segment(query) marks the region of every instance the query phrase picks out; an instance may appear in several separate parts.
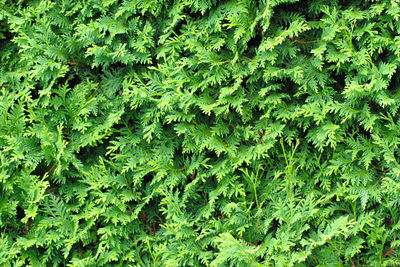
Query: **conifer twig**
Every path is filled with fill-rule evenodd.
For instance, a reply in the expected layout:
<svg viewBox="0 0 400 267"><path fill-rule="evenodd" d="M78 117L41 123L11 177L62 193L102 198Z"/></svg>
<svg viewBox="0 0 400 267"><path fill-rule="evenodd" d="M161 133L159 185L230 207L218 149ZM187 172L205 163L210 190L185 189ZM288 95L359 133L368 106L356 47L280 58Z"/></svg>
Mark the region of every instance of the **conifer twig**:
<svg viewBox="0 0 400 267"><path fill-rule="evenodd" d="M98 85L89 97L88 100L90 100L98 90L99 88L102 84L102 80L99 81L99 87Z"/></svg>
<svg viewBox="0 0 400 267"><path fill-rule="evenodd" d="M295 39L295 36L292 37L287 39L290 41L296 42L298 43L305 44L314 43L319 41L321 40L316 39L318 40L304 41L303 41Z"/></svg>
<svg viewBox="0 0 400 267"><path fill-rule="evenodd" d="M385 169L380 168L372 164L370 165L377 170L382 172L387 173L387 170Z"/></svg>
<svg viewBox="0 0 400 267"><path fill-rule="evenodd" d="M260 137L259 141L262 143L264 143L263 136L264 138L264 135L261 131L257 130L257 132ZM251 125L251 128L254 130L256 130L254 126Z"/></svg>
<svg viewBox="0 0 400 267"><path fill-rule="evenodd" d="M250 62L253 62L257 60L247 57L246 56L246 60ZM228 59L230 60L225 60L221 62L223 63L227 63L232 61L232 59Z"/></svg>
<svg viewBox="0 0 400 267"><path fill-rule="evenodd" d="M394 252L394 247L391 247L390 250L389 250L384 254L381 256L386 257L388 256Z"/></svg>
<svg viewBox="0 0 400 267"><path fill-rule="evenodd" d="M74 62L68 62L68 65L75 66L88 66L90 65L82 63Z"/></svg>
<svg viewBox="0 0 400 267"><path fill-rule="evenodd" d="M153 235L157 234L156 233L156 222L153 222L153 226L152 224L153 228Z"/></svg>
<svg viewBox="0 0 400 267"><path fill-rule="evenodd" d="M393 253L395 249L394 247L391 247L386 253L382 255L382 257L386 257ZM396 240L396 238L394 238L393 242L397 241Z"/></svg>
<svg viewBox="0 0 400 267"><path fill-rule="evenodd" d="M250 245L256 247L258 246L258 243L254 243L254 244L250 242L249 242L242 237L239 238L246 243L248 245Z"/></svg>
<svg viewBox="0 0 400 267"><path fill-rule="evenodd" d="M319 41L320 40L316 40L306 41L294 40L294 42L305 44L314 43Z"/></svg>
<svg viewBox="0 0 400 267"><path fill-rule="evenodd" d="M49 174L52 170L53 172L54 167L55 169L55 164L53 164L50 169L45 173Z"/></svg>
<svg viewBox="0 0 400 267"><path fill-rule="evenodd" d="M28 218L26 223L26 227L25 234L28 234L29 230L29 218Z"/></svg>

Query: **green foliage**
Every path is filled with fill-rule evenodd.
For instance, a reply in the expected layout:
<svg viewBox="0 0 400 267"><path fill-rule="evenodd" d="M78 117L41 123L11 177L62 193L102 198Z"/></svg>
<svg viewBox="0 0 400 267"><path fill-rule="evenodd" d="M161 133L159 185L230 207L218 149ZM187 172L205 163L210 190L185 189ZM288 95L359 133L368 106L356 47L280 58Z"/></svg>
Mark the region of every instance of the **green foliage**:
<svg viewBox="0 0 400 267"><path fill-rule="evenodd" d="M169 1L107 0L38 0L10 1L0 0L0 231L0 264L6 266L274 266L400 266L400 122L399 117L400 87L400 2L393 0L372 1L264 0L217 1L211 0Z"/></svg>

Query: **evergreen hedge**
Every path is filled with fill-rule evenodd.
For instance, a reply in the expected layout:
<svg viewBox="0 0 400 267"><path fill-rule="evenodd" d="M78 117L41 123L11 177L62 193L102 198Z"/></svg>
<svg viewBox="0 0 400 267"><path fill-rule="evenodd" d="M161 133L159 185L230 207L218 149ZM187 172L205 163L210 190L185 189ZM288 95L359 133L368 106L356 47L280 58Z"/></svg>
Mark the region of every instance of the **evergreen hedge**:
<svg viewBox="0 0 400 267"><path fill-rule="evenodd" d="M367 1L317 0L180 0L22 0L14 1L0 0L0 266L381 266L400 266L400 158L400 75L400 2L396 0Z"/></svg>

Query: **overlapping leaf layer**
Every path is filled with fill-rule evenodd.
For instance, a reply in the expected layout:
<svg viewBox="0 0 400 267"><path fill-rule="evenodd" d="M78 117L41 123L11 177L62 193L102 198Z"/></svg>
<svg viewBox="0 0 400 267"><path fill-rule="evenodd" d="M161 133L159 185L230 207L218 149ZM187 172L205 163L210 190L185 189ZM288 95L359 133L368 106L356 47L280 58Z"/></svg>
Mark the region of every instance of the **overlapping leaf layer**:
<svg viewBox="0 0 400 267"><path fill-rule="evenodd" d="M0 264L6 266L272 266L400 266L400 158L400 71L400 2L396 0L367 1L225 0L145 0L32 0L12 1L0 0L0 244Z"/></svg>

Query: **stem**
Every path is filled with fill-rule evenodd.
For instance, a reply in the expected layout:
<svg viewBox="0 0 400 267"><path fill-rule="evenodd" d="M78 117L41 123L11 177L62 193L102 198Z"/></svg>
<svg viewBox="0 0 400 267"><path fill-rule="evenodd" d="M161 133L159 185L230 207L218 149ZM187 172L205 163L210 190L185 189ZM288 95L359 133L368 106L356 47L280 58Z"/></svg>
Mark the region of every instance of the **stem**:
<svg viewBox="0 0 400 267"><path fill-rule="evenodd" d="M304 41L298 40L295 39L295 36L292 37L287 39L290 41L298 43L305 44L314 43L319 41L321 41L317 39L317 40Z"/></svg>
<svg viewBox="0 0 400 267"><path fill-rule="evenodd" d="M75 66L89 66L89 65L82 63L72 62L68 62L68 65Z"/></svg>
<svg viewBox="0 0 400 267"><path fill-rule="evenodd" d="M247 57L245 59L250 62L253 62L257 60ZM232 59L227 60L221 61L223 63L227 63L232 61Z"/></svg>
<svg viewBox="0 0 400 267"><path fill-rule="evenodd" d="M318 42L320 40L316 40L306 41L294 40L294 42L301 43L302 44L306 44Z"/></svg>
<svg viewBox="0 0 400 267"><path fill-rule="evenodd" d="M286 169L287 187L288 200L292 199L291 192L291 166L290 168L288 160L283 143L283 138L281 138L280 141L281 145L285 160L286 165Z"/></svg>
<svg viewBox="0 0 400 267"><path fill-rule="evenodd" d="M254 182L253 185L255 197L257 208L260 209L260 206L258 201L258 197L256 191L256 186Z"/></svg>

